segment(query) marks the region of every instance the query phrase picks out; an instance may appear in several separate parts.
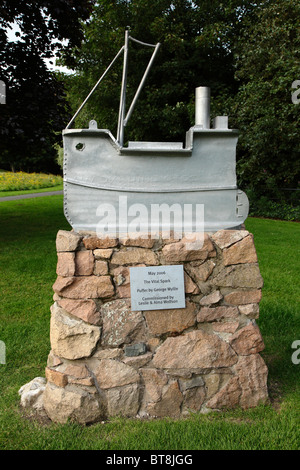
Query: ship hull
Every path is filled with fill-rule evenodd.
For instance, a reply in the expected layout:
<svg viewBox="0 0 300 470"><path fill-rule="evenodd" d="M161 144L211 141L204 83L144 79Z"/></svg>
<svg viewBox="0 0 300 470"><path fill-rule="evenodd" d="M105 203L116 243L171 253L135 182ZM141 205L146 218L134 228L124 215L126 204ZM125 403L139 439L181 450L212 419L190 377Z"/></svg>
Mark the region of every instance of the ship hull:
<svg viewBox="0 0 300 470"><path fill-rule="evenodd" d="M133 231L152 232L173 230L187 232L204 231L209 232L240 227L248 215L249 206L247 196L236 187L235 160L235 150L238 136L236 131L202 131L192 127L187 134L185 149L172 143L166 144L136 143L125 148L119 146L108 130L67 130L63 132L64 148L64 211L67 219L74 230L105 232L116 236Z"/></svg>
<svg viewBox="0 0 300 470"><path fill-rule="evenodd" d="M241 190L221 190L199 191L184 193L175 192L163 193L140 193L125 191L117 191L92 188L65 182L64 191L66 201L65 208L65 215L68 221L75 231L94 231L112 236L117 236L134 232L153 232L173 230L177 232L213 232L224 229L240 228L244 220L245 205L247 207L247 197ZM241 215L240 210L241 206L243 210Z"/></svg>

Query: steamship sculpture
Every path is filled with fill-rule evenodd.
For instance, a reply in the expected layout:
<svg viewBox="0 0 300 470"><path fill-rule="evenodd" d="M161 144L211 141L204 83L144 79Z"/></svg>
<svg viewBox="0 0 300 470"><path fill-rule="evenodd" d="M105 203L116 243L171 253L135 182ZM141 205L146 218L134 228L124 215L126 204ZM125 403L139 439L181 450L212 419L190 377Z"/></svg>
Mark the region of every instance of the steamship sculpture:
<svg viewBox="0 0 300 470"><path fill-rule="evenodd" d="M130 142L124 147L124 130L134 108L160 44L152 45L133 39L126 30L125 35L125 43L73 117L63 132L64 158L64 210L66 218L75 231L96 231L99 220L98 207L113 206L117 214L120 209L120 196L126 196L126 203L128 207L138 203L151 210L151 205L178 204L183 208L202 205L204 212L204 231L213 232L223 229L239 228L248 216L249 204L246 194L237 188L236 175L236 147L238 139L238 130L228 129L228 116L217 116L210 127L210 89L206 87L196 88L195 125L186 132L185 143L177 142ZM124 61L117 135L116 139L108 129L98 129L96 121L90 121L88 129L75 129L71 127L75 119L96 88L122 52L124 53ZM126 115L125 108L127 68L129 40L155 48L136 94ZM194 211L190 223L190 231L197 229L197 215ZM126 232L127 228L119 218L118 227L119 233Z"/></svg>

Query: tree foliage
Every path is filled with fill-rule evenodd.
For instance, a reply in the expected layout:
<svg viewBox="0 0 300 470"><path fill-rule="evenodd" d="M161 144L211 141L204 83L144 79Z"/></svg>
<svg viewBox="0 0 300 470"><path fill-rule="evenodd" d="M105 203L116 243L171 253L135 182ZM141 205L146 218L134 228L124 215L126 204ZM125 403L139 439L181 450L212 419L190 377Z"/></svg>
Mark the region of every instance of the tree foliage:
<svg viewBox="0 0 300 470"><path fill-rule="evenodd" d="M194 98L195 88L199 86L211 86L213 100L213 111L219 112L223 101L222 97L233 94L237 91L234 77L233 44L242 26L244 17L250 15L254 8L254 2L231 0L225 3L214 0L208 1L174 0L116 0L112 1L102 0L95 5L92 16L85 27L85 39L79 54L77 48L72 52L77 74L75 78L69 79L70 96L74 112L106 68L124 42L124 30L129 25L131 36L148 43L161 42L161 47L126 131L126 136L131 139L164 140L183 139L186 130L194 123ZM108 127L116 134L122 67L122 59L116 64L90 101L77 122L81 126L86 126L88 119L97 119L101 127ZM151 54L149 49L130 42L127 95L130 104Z"/></svg>
<svg viewBox="0 0 300 470"><path fill-rule="evenodd" d="M230 126L240 129L237 171L241 188L250 187L253 194L259 194L260 190L297 187L299 179L299 106L291 101L292 83L299 78L300 32L299 28L300 4L292 0L274 1L229 0L225 2L214 0L86 0L41 0L35 1L11 0L2 2L0 9L0 78L8 85L7 105L0 106L1 116L0 163L7 162L16 169L45 170L45 165L53 161L53 144L71 116L67 101L74 113L124 43L124 31L129 26L131 36L148 43L161 43L161 47L125 133L125 140L184 140L186 131L194 122L194 93L197 86L210 86L212 96L211 115L230 114ZM85 127L90 119L96 119L102 128L108 128L116 135L123 62L120 57L77 119L76 126ZM130 42L127 95L127 109L134 95L153 50ZM62 64L72 67L77 73L73 76L65 76L62 81L46 69L44 60L50 57L55 46L62 50ZM6 29L14 20L21 27L19 42L8 43ZM70 40L66 48L60 44L63 39ZM66 100L64 85L68 91Z"/></svg>
<svg viewBox="0 0 300 470"><path fill-rule="evenodd" d="M90 13L91 1L87 0L40 0L36 1L14 0L3 0L0 6L0 79L4 81L6 85L7 95L6 104L0 107L0 160L1 166L30 171L55 171L54 160L55 151L53 145L59 138L57 134L65 126L70 112L67 107L66 96L63 83L57 79L55 75L48 70L45 60L51 58L53 51L64 47L60 41L69 40L69 47L77 47L83 38L80 20L87 19ZM14 25L19 25L18 41L12 42L8 40L8 30Z"/></svg>
<svg viewBox="0 0 300 470"><path fill-rule="evenodd" d="M300 3L292 0L266 1L256 9L254 18L247 25L240 37L236 53L236 61L237 67L236 78L239 84L239 89L234 101L231 111L233 118L232 123L240 129L238 172L241 184L252 188L259 194L263 193L279 197L289 193L279 192L280 188L296 188L299 182L300 170L299 156L300 152L299 131L299 105L293 103L291 97L293 81L299 79L300 61L300 30L299 26L300 10Z"/></svg>
<svg viewBox="0 0 300 470"><path fill-rule="evenodd" d="M291 102L291 88L293 81L299 78L299 3L292 0L263 0L258 2L231 0L226 2L197 0L116 0L112 1L102 0L95 5L92 16L85 27L85 39L81 51L73 50L74 63L77 74L69 81L70 100L74 111L83 100L124 42L124 31L127 25L131 27L131 35L143 41L152 43L161 42L161 48L142 94L126 131L127 138L146 140L183 140L185 131L194 123L194 91L197 86L210 86L212 96L212 115L230 114L230 126L240 129L237 172L241 187L251 187L254 193L281 187L296 187L299 179L299 140L297 136L299 125L299 107ZM80 127L85 127L89 119L97 119L101 127L107 127L116 133L122 64L121 60L101 85L77 121ZM130 103L151 53L146 49L131 43L127 90Z"/></svg>

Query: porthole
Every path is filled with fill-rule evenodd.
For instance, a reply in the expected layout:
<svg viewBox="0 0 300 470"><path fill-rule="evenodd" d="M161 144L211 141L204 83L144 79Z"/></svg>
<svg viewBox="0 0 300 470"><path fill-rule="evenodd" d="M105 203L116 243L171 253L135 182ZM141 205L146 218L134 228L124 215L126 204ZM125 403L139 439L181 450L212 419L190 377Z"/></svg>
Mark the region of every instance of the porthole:
<svg viewBox="0 0 300 470"><path fill-rule="evenodd" d="M76 144L76 150L81 151L83 151L85 147L85 144L81 142L80 142Z"/></svg>

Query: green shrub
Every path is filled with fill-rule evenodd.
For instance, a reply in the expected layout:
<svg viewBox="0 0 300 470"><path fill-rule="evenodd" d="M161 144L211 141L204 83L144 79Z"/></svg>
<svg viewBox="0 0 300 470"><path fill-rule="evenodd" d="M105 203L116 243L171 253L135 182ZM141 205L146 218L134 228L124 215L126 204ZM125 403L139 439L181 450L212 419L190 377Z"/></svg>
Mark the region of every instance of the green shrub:
<svg viewBox="0 0 300 470"><path fill-rule="evenodd" d="M284 220L289 221L300 221L300 206L285 202L286 201L279 202L272 200L265 196L253 197L253 193L249 191L248 196L250 202L250 206L249 215L251 216L268 218Z"/></svg>

